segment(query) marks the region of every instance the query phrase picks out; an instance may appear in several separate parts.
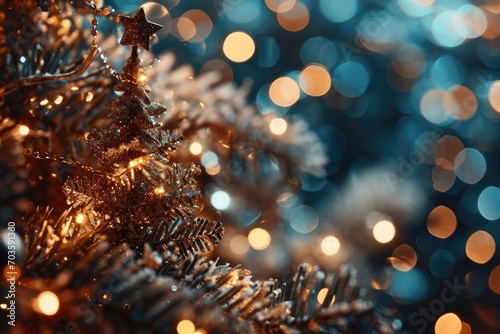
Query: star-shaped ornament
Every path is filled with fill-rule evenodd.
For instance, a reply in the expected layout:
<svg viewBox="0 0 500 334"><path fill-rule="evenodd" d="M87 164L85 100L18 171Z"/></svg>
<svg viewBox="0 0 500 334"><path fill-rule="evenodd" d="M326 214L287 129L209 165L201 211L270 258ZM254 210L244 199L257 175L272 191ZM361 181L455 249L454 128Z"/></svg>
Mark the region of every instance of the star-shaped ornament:
<svg viewBox="0 0 500 334"><path fill-rule="evenodd" d="M132 17L121 15L119 17L121 22L125 28L125 32L120 42L121 45L137 45L143 47L147 52L149 49L149 40L152 35L163 27L148 20L145 15L144 9L141 7L137 13Z"/></svg>

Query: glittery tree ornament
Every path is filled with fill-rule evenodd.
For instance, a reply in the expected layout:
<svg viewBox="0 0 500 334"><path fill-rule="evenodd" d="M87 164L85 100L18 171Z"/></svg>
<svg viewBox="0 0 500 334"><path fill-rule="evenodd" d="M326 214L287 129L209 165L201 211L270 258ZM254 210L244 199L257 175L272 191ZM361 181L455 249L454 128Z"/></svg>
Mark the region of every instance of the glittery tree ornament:
<svg viewBox="0 0 500 334"><path fill-rule="evenodd" d="M119 16L126 29L120 44L133 44L132 53L123 69L123 74L116 75L120 81L114 89L122 94L105 102L104 106L112 110L108 117L114 121L105 129L94 129L87 138L89 144L102 170L88 171L81 176L68 179L63 188L68 204L79 211L83 231L96 231L100 234L104 234L113 245L125 242L140 250L145 243L150 243L160 250L170 241L178 246L182 255L193 252L210 250L223 236L223 228L220 222L210 221L193 217L192 210L195 200L199 195L193 176L199 173L199 168L193 164L169 163L169 151L175 151L182 140L182 135L175 130L159 130L160 125L154 118L166 112L166 107L158 103L152 102L147 93L151 90L145 83L146 77L138 55L138 45L147 50L149 37L161 27L146 20L142 7L134 17Z"/></svg>

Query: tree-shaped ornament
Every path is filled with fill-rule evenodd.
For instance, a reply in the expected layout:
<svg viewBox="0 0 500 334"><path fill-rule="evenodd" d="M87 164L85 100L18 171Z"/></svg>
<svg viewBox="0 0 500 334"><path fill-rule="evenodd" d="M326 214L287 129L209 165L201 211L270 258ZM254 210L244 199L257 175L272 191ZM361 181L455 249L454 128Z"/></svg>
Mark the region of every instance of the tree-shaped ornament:
<svg viewBox="0 0 500 334"><path fill-rule="evenodd" d="M166 107L151 100L147 93L151 90L145 83L146 77L138 53L138 45L149 51L149 38L162 27L147 20L141 7L134 17L120 16L120 20L125 28L125 33L120 42L123 45L132 45L132 53L123 69L123 74L116 75L120 81L115 88L120 95L105 102L104 106L112 110L108 117L114 121L105 129L94 129L87 138L89 144L99 164L102 169L89 172L82 176L67 180L64 189L69 204L80 212L77 217L82 223L83 231L97 231L97 235L104 234L113 245L126 242L136 249L141 249L147 242L161 251L170 241L178 246L182 254L208 250L223 237L223 228L221 223L193 217L192 212L195 200L200 194L193 177L200 172L198 166L177 163L169 164L169 151L175 151L183 138L176 130L162 130L154 118L166 112Z"/></svg>

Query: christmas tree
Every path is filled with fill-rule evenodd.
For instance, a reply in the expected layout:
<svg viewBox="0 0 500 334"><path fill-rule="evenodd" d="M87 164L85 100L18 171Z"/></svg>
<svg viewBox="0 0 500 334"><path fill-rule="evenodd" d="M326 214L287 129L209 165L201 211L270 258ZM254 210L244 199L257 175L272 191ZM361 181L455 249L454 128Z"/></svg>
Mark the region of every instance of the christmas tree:
<svg viewBox="0 0 500 334"><path fill-rule="evenodd" d="M2 12L11 11L12 16L3 15L3 38L11 42L0 52L6 71L1 90L2 157L8 177L2 183L15 219L25 209L27 198L38 206L29 213L23 213L22 226L9 223L5 232L5 247L15 246L15 258L4 265L4 274L13 279L2 285L6 296L2 309L10 322L1 325L16 333L86 332L249 333L392 333L395 329L389 314L375 304L354 267L346 266L336 273L326 273L314 265L304 264L297 268L290 288L276 279L254 280L245 268L208 259L209 253L224 238L223 222L200 216L200 192L196 179L201 169L194 163L180 163L183 137L176 125L184 119L183 133L208 127L206 109L189 115L171 112L148 96L147 75L139 57L139 47L149 51L150 37L162 27L147 20L142 8L132 17L115 14L110 10L85 1L43 1L23 3L16 1L11 4L2 3ZM98 62L93 59L100 50L96 41L98 17L108 17L126 28L120 44L133 47L121 74L114 70L102 52ZM275 146L268 142L269 151L288 161L290 168L271 185L280 184L298 170L312 169L322 163L322 155L315 161L306 160L297 168L291 142ZM253 131L267 121L244 109L236 122ZM88 31L76 17L92 14L92 45L84 42ZM297 123L294 134L305 137L301 145L316 144L318 140ZM255 138L245 138L243 129L238 139L228 140L235 153L242 143L259 143ZM269 165L268 159L245 154L246 159ZM41 176L31 180L30 171L36 171ZM259 179L269 177L272 181L272 174L264 173ZM113 97L112 85L119 96ZM101 103L107 110L100 110Z"/></svg>

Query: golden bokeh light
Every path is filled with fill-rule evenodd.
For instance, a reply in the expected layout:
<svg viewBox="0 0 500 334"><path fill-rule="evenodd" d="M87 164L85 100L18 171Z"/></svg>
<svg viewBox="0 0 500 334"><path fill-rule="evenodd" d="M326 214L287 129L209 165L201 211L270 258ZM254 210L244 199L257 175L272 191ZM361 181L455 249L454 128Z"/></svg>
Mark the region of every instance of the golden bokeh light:
<svg viewBox="0 0 500 334"><path fill-rule="evenodd" d="M54 103L58 105L62 103L63 99L63 96L59 95L58 95L56 99L55 98Z"/></svg>
<svg viewBox="0 0 500 334"><path fill-rule="evenodd" d="M457 224L457 220L455 215L452 210L445 206L438 206L431 211L428 216L427 221L427 227L429 232L433 235L438 238L445 239L452 235L456 228Z"/></svg>
<svg viewBox="0 0 500 334"><path fill-rule="evenodd" d="M181 16L177 21L177 30L182 40L189 40L195 36L196 32L196 27L193 21L187 17Z"/></svg>
<svg viewBox="0 0 500 334"><path fill-rule="evenodd" d="M372 232L375 239L380 243L387 243L391 241L394 237L395 235L395 228L393 223L387 220L380 220L374 227Z"/></svg>
<svg viewBox="0 0 500 334"><path fill-rule="evenodd" d="M491 106L495 111L500 113L500 80L494 81L490 88L488 94L488 99Z"/></svg>
<svg viewBox="0 0 500 334"><path fill-rule="evenodd" d="M24 136L28 135L30 131L29 127L25 126L26 125L21 125L18 129L18 131L20 135Z"/></svg>
<svg viewBox="0 0 500 334"><path fill-rule="evenodd" d="M281 77L273 81L269 89L269 95L272 101L277 105L283 107L287 107L292 105L297 102L300 96L300 90L298 85L292 78L286 77Z"/></svg>
<svg viewBox="0 0 500 334"><path fill-rule="evenodd" d="M231 238L229 246L230 246L232 252L240 255L245 254L248 252L250 246L248 240L245 236L241 235L235 235L235 236Z"/></svg>
<svg viewBox="0 0 500 334"><path fill-rule="evenodd" d="M321 96L327 93L331 86L331 78L329 72L323 66L314 64L306 67L301 71L299 79L300 86L305 93L311 96Z"/></svg>
<svg viewBox="0 0 500 334"><path fill-rule="evenodd" d="M83 223L85 221L85 217L84 214L80 213L76 216L76 222L79 224Z"/></svg>
<svg viewBox="0 0 500 334"><path fill-rule="evenodd" d="M269 232L264 229L260 228L255 228L250 231L250 232L248 236L248 239L250 246L256 250L262 250L266 249L269 245L271 241L271 237L269 233Z"/></svg>
<svg viewBox="0 0 500 334"><path fill-rule="evenodd" d="M323 304L324 301L328 294L329 289L327 288L323 288L318 292L317 299L318 303ZM336 296L334 295L331 300L330 305L331 305L334 303L335 299Z"/></svg>
<svg viewBox="0 0 500 334"><path fill-rule="evenodd" d="M462 323L460 319L456 314L452 313L446 313L439 317L435 325L435 334L460 334L462 327Z"/></svg>
<svg viewBox="0 0 500 334"><path fill-rule="evenodd" d="M208 163L207 164L205 168L205 169L207 173L208 174L213 176L218 174L220 172L221 168L220 164L218 162L212 161Z"/></svg>
<svg viewBox="0 0 500 334"><path fill-rule="evenodd" d="M265 0L265 2L267 6L271 11L278 12L285 12L290 10L295 6L296 0Z"/></svg>
<svg viewBox="0 0 500 334"><path fill-rule="evenodd" d="M38 311L46 315L52 315L56 314L59 308L59 300L57 296L57 295L52 292L48 291L47 291L40 293L36 300L36 307Z"/></svg>
<svg viewBox="0 0 500 334"><path fill-rule="evenodd" d="M472 329L470 325L464 322L462 322L462 327L460 333L461 334L472 334Z"/></svg>
<svg viewBox="0 0 500 334"><path fill-rule="evenodd" d="M189 320L183 320L179 322L176 329L177 329L178 334L193 334L195 331L195 325Z"/></svg>
<svg viewBox="0 0 500 334"><path fill-rule="evenodd" d="M340 243L339 239L334 236L326 236L321 242L321 248L322 252L326 255L332 255L337 254L340 248Z"/></svg>
<svg viewBox="0 0 500 334"><path fill-rule="evenodd" d="M186 20L186 31L187 35L185 37L179 28L179 33L185 40L189 40L191 42L199 42L203 40L208 37L212 30L213 24L209 16L204 12L195 8L184 13L179 20L183 19Z"/></svg>
<svg viewBox="0 0 500 334"><path fill-rule="evenodd" d="M491 272L489 276L488 283L489 288L495 293L500 295L500 265L497 265Z"/></svg>
<svg viewBox="0 0 500 334"><path fill-rule="evenodd" d="M233 32L226 37L223 43L223 51L227 58L235 62L243 62L251 58L255 51L255 44L251 36L243 32Z"/></svg>
<svg viewBox="0 0 500 334"><path fill-rule="evenodd" d="M433 185L434 189L440 192L445 192L449 190L454 184L456 180L456 175L454 171L443 167L438 165L432 169L432 177Z"/></svg>
<svg viewBox="0 0 500 334"><path fill-rule="evenodd" d="M410 245L404 244L399 246L394 250L391 258L390 259L392 266L399 271L406 272L414 268L417 262L417 255L414 249Z"/></svg>
<svg viewBox="0 0 500 334"><path fill-rule="evenodd" d="M308 8L304 4L300 2L295 2L292 8L285 11L284 9L288 8L287 4L283 4L279 6L277 14L278 22L282 28L288 31L295 32L299 31L306 27L309 22L310 17Z"/></svg>
<svg viewBox="0 0 500 334"><path fill-rule="evenodd" d="M189 149L192 155L197 155L201 154L203 150L203 146L199 143L198 142L194 142L190 145Z"/></svg>
<svg viewBox="0 0 500 334"><path fill-rule="evenodd" d="M467 120L471 118L477 111L478 103L476 97L472 91L468 88L463 86L458 85L451 88L449 92L452 98L444 101L445 105L444 110L452 117L459 120Z"/></svg>
<svg viewBox="0 0 500 334"><path fill-rule="evenodd" d="M272 120L269 125L270 130L273 134L278 136L282 135L286 132L288 125L286 121L282 118L276 118Z"/></svg>
<svg viewBox="0 0 500 334"><path fill-rule="evenodd" d="M154 189L155 194L160 195L164 194L165 192L165 190L163 186L159 186Z"/></svg>
<svg viewBox="0 0 500 334"><path fill-rule="evenodd" d="M446 135L438 139L434 147L433 154L435 163L442 168L450 170L454 170L454 163L458 154L465 148L461 140L454 136L450 135Z"/></svg>
<svg viewBox="0 0 500 334"><path fill-rule="evenodd" d="M480 230L474 233L468 238L465 249L467 257L476 263L483 264L489 261L493 256L495 252L496 248L495 242L493 238L490 234L485 231Z"/></svg>

